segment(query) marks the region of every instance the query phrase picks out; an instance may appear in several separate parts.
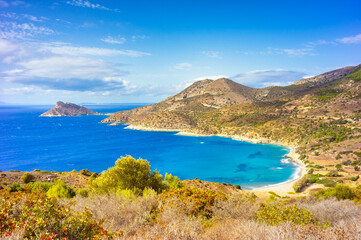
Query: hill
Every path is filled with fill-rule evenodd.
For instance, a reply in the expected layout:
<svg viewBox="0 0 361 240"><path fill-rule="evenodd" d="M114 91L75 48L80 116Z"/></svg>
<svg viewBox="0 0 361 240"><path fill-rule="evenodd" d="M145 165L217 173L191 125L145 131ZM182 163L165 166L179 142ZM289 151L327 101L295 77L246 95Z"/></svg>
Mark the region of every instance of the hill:
<svg viewBox="0 0 361 240"><path fill-rule="evenodd" d="M131 110L116 113L103 120L104 123L124 123L131 124L131 128L147 130L165 130L180 131L185 134L221 135L248 141L280 144L286 146L296 147L292 154L300 159L312 175L319 174L320 178L313 178L320 183L331 180L331 182L342 181L351 185L356 185L360 183L357 176L360 174L361 154L361 66L343 68L311 78L300 80L289 86L281 87L270 87L259 89L247 87L228 79L204 80L196 82L178 94L174 95L159 103ZM332 170L337 171L336 177L329 177L325 176Z"/></svg>
<svg viewBox="0 0 361 240"><path fill-rule="evenodd" d="M69 116L88 115L97 115L98 113L81 106L71 103L65 103L61 101L58 101L55 106L55 107L44 113L39 116L46 117L54 117Z"/></svg>

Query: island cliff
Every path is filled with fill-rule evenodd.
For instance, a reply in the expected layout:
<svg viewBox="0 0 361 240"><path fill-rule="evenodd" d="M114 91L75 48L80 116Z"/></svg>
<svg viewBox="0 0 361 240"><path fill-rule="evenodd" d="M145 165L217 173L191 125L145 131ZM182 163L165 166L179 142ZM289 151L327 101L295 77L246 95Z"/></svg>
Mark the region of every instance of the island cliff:
<svg viewBox="0 0 361 240"><path fill-rule="evenodd" d="M61 101L58 101L55 106L55 107L44 113L39 116L44 117L54 117L69 116L88 115L98 115L99 113L93 111L81 106L71 103L65 103Z"/></svg>

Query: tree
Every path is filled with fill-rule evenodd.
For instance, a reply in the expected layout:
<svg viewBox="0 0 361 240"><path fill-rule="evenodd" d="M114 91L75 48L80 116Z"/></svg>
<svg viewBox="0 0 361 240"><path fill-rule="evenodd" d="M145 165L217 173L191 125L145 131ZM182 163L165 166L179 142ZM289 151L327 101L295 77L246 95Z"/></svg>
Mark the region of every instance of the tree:
<svg viewBox="0 0 361 240"><path fill-rule="evenodd" d="M122 157L115 162L115 166L105 171L97 178L92 180L91 185L95 191L107 193L106 192L129 189L132 190L143 190L146 188L151 188L156 191L160 192L166 187L163 182L163 178L158 171L151 171L150 165L148 161L143 159L139 159L137 160L132 157L128 155L126 157Z"/></svg>

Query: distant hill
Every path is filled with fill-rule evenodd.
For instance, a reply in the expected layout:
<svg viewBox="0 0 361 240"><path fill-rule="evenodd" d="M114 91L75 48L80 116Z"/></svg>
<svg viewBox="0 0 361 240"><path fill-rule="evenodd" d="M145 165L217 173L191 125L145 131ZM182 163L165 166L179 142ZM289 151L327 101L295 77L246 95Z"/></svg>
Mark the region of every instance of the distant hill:
<svg viewBox="0 0 361 240"><path fill-rule="evenodd" d="M88 115L98 115L98 113L81 106L71 103L65 103L61 101L58 101L55 106L55 107L44 113L39 116L46 117L54 117L69 116Z"/></svg>

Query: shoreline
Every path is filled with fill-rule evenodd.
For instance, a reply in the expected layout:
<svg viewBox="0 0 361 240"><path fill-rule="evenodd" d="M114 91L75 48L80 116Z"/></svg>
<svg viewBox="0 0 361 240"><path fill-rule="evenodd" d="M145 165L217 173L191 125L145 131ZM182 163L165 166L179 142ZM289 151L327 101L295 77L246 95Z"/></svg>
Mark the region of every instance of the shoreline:
<svg viewBox="0 0 361 240"><path fill-rule="evenodd" d="M306 173L306 167L304 163L299 159L299 154L296 153L297 146L288 146L279 142L269 140L264 138L256 139L250 138L243 136L238 135L212 134L206 135L208 134L200 134L187 131L183 129L165 129L148 127L140 126L129 125L125 128L128 129L146 131L174 132L176 132L176 135L188 136L199 137L208 137L217 136L221 137L230 138L239 141L248 142L256 144L269 144L276 145L288 148L291 151L283 157L287 158L295 164L297 165L300 171L296 177L287 180L283 182L256 188L249 190L244 191L259 192L267 192L271 191L281 193L285 193L294 192L293 184L303 177Z"/></svg>

